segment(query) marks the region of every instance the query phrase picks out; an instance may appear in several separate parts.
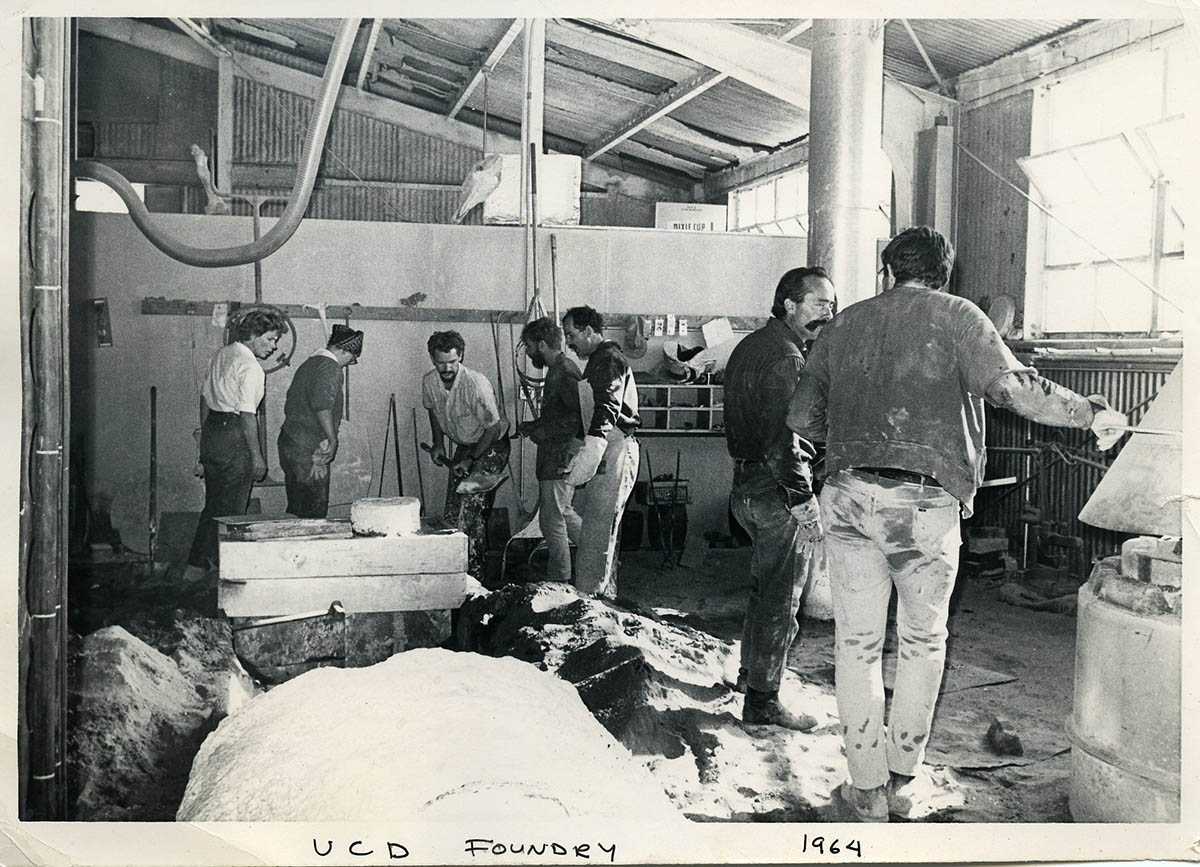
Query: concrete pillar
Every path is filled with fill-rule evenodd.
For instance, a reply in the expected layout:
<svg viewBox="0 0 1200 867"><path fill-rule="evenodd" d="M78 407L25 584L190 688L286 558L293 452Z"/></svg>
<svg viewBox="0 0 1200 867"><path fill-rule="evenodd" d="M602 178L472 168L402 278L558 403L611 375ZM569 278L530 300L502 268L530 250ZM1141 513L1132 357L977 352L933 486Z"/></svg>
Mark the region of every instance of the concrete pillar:
<svg viewBox="0 0 1200 867"><path fill-rule="evenodd" d="M809 216L808 263L826 268L830 272L842 307L875 294L876 245L878 205L877 192L869 181L872 166L878 162L881 138L883 79L883 21L879 19L826 19L813 22L809 149Z"/></svg>

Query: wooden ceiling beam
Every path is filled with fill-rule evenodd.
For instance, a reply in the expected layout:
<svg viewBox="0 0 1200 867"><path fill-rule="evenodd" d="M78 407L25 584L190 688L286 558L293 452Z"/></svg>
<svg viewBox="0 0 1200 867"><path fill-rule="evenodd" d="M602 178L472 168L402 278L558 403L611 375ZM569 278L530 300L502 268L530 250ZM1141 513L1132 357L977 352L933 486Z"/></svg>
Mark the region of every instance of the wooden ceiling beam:
<svg viewBox="0 0 1200 867"><path fill-rule="evenodd" d="M356 89L362 91L366 77L370 69L373 56L382 26L383 18L373 18L370 30L356 78Z"/></svg>
<svg viewBox="0 0 1200 867"><path fill-rule="evenodd" d="M491 73L520 33L523 26L523 19L512 19L508 27L492 47L485 58L473 69L468 81L459 94L447 116L452 119L459 113L483 78Z"/></svg>
<svg viewBox="0 0 1200 867"><path fill-rule="evenodd" d="M669 114L697 96L730 77L729 73L713 70L709 70L673 88L655 99L653 104L629 117L620 127L589 144L584 155L585 159L592 159L620 143L661 118ZM774 38L787 42L811 28L813 20L805 19L784 30Z"/></svg>

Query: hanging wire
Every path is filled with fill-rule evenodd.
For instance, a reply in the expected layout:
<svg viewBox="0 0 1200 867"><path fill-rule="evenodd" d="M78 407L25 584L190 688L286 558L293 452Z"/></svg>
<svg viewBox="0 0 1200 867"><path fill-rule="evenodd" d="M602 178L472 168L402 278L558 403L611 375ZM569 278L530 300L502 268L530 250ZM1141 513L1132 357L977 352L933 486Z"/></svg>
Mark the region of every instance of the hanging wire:
<svg viewBox="0 0 1200 867"><path fill-rule="evenodd" d="M1011 188L1046 215L1061 225L1072 234L1121 270L1153 294L1182 313L1182 309L1175 301L1141 278L1131 270L1087 238L1023 190L1017 185L994 169L961 143L955 142L957 147L986 171Z"/></svg>
<svg viewBox="0 0 1200 867"><path fill-rule="evenodd" d="M484 70L483 91L484 91L483 108L482 143L481 152L482 156L487 156L487 137L489 113L489 85L491 70L487 69Z"/></svg>

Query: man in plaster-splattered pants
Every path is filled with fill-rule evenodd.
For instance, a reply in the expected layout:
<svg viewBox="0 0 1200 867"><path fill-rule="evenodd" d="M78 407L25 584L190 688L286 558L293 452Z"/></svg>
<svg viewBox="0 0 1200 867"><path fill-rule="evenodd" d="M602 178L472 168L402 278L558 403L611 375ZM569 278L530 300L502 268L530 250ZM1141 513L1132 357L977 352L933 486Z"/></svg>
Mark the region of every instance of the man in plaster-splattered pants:
<svg viewBox="0 0 1200 867"><path fill-rule="evenodd" d="M1045 379L1015 358L987 316L972 301L943 293L953 262L953 249L937 231L917 226L895 236L880 256L892 283L884 293L847 307L824 328L813 346L789 406L787 426L810 444L825 443L828 479L819 500L834 602L836 698L851 780L840 787L835 798L855 820L880 821L906 810L905 788L923 761L945 661L949 601L958 564L960 513L968 517L984 468L984 400L1042 424L1093 429L1103 450L1115 442L1126 419L1099 396L1082 397ZM881 656L892 586L897 590L898 666L890 718L885 731Z"/></svg>

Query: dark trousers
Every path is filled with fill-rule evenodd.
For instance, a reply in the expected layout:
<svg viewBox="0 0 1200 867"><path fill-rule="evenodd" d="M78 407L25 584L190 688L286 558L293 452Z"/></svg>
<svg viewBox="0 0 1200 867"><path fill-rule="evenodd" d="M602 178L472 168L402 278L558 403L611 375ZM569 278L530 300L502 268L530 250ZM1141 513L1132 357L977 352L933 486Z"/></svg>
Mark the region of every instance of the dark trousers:
<svg viewBox="0 0 1200 867"><path fill-rule="evenodd" d="M239 414L210 412L201 430L200 458L205 474L205 502L188 559L188 564L204 568L218 562L218 528L214 519L218 517L245 515L254 481L251 454L243 433Z"/></svg>
<svg viewBox="0 0 1200 867"><path fill-rule="evenodd" d="M747 683L754 690L771 691L779 688L790 647L798 632L797 612L811 569L810 558L797 550L798 525L784 504L775 481L764 463L737 466L730 500L733 514L752 539L751 577L753 581L745 615L740 667L747 669Z"/></svg>
<svg viewBox="0 0 1200 867"><path fill-rule="evenodd" d="M299 444L281 430L278 440L278 448L280 464L284 474L288 513L300 518L326 518L329 501L329 472L315 480L311 476L313 466L312 457L315 448Z"/></svg>
<svg viewBox="0 0 1200 867"><path fill-rule="evenodd" d="M459 494L456 489L460 480L451 471L449 479L443 519L454 525L468 536L469 548L467 573L482 583L485 576L487 544L487 526L496 495L496 489L475 494ZM511 448L508 436L502 436L475 463L474 470L488 474L499 472L507 464ZM451 464L465 457L473 446L459 444L451 459Z"/></svg>

